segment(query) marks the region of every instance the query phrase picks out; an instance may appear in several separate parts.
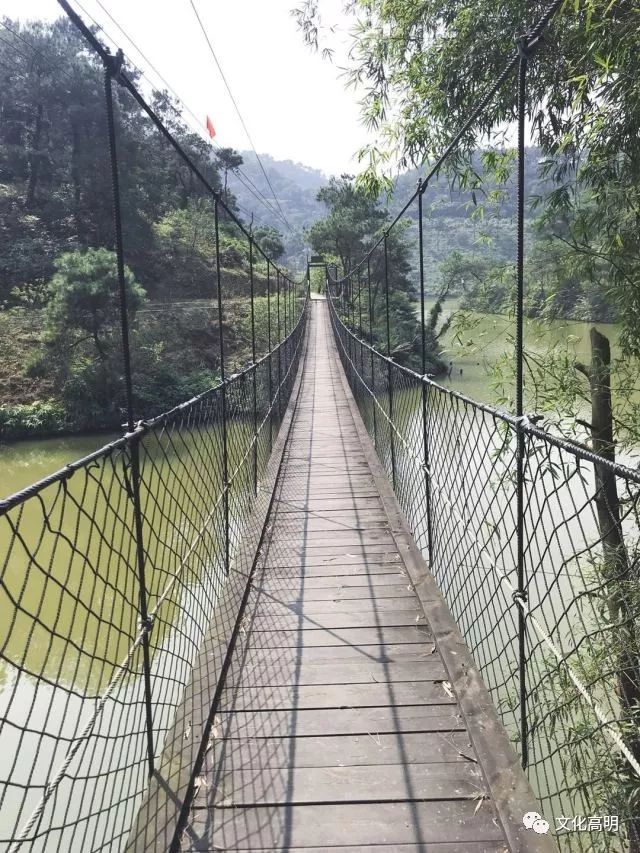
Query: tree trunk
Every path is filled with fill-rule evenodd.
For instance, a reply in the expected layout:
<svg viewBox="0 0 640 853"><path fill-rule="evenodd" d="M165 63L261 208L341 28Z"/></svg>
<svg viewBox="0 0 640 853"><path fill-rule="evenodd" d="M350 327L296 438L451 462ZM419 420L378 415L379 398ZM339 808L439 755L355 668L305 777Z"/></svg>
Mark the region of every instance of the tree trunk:
<svg viewBox="0 0 640 853"><path fill-rule="evenodd" d="M28 209L33 208L35 201L40 169L41 157L40 148L42 143L43 127L43 104L39 104L36 111L36 116L34 132L31 143L31 150L29 156L29 161L30 169L26 197L25 204Z"/></svg>
<svg viewBox="0 0 640 853"><path fill-rule="evenodd" d="M71 123L72 147L71 174L73 186L74 204L74 221L76 233L79 241L81 243L84 231L83 220L81 213L81 188L80 165L80 146L79 129L75 120L72 118Z"/></svg>
<svg viewBox="0 0 640 853"><path fill-rule="evenodd" d="M617 690L622 716L633 724L633 734L624 740L635 757L640 761L640 662L638 640L636 633L636 616L630 603L629 593L639 580L636 568L630 563L622 531L620 503L615 474L607 467L598 463L594 464L596 492L595 503L603 556L603 579L607 586L607 604L611 623L614 627L611 639L617 658ZM615 462L610 375L610 341L594 327L590 332L591 362L588 372L592 406L591 427L592 447L595 452L611 462ZM631 837L629 850L633 853L640 851L640 818L629 827Z"/></svg>

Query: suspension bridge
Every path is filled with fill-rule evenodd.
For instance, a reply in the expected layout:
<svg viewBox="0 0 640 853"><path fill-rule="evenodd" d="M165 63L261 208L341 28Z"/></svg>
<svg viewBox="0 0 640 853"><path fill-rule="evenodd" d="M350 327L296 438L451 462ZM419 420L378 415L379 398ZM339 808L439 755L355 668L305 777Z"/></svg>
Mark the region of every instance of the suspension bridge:
<svg viewBox="0 0 640 853"><path fill-rule="evenodd" d="M637 579L640 475L606 454L541 429L523 410L524 127L527 62L559 3L552 3L521 40L501 75L398 216L357 265L338 274L322 262L324 293L311 295L310 274L296 282L267 256L141 94L119 56L111 55L64 0L60 2L104 67L108 158L111 167L127 422L121 437L0 502L0 578L6 615L2 635L0 842L9 851L273 851L277 850L522 851L640 849L636 788L640 774ZM515 414L503 412L436 384L427 374L422 194L427 183L518 71L517 389ZM143 118L212 198L220 383L164 413L145 419L135 412L127 301L115 85L136 102ZM417 289L422 301L422 371L395 361L391 347L389 234L413 205L418 241ZM247 302L250 308L251 361L230 374L224 352L225 273L220 261L221 220L231 223L248 248ZM267 347L259 353L256 332L256 263L265 269ZM386 347L376 346L380 327L386 332Z"/></svg>

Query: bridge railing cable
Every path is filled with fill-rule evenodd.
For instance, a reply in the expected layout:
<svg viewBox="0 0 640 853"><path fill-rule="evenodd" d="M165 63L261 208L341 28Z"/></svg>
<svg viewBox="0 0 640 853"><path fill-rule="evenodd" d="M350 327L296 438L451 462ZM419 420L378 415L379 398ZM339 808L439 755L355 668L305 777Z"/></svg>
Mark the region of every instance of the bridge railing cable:
<svg viewBox="0 0 640 853"><path fill-rule="evenodd" d="M340 357L364 421L417 541L522 758L546 819L612 815L621 828L607 840L594 824L557 836L567 849L592 850L595 842L616 851L621 837L632 839L638 817L630 794L640 777L635 696L640 686L637 626L640 616L637 596L640 517L640 474L535 427L528 419L508 415L441 386L379 352L344 323L334 298L330 300L331 317ZM518 442L524 442L522 485L525 583L518 578ZM520 673L525 670L525 750L522 738L522 695ZM604 484L616 485L617 508L607 504ZM520 620L524 621L524 652L520 642Z"/></svg>
<svg viewBox="0 0 640 853"><path fill-rule="evenodd" d="M528 67L554 14L563 4L554 1L516 43L517 48L406 203L358 262L343 271L327 266L327 295L337 348L365 424L413 532L455 620L476 661L561 847L568 850L640 850L640 812L636 794L640 780L640 571L640 474L583 446L541 429L524 410L524 291L525 129ZM437 384L431 378L430 328L425 309L426 263L424 193L431 180L466 143L478 120L508 85L514 86L517 125L516 232L514 248L515 312L515 412L509 415ZM393 305L406 272L393 262L394 231L408 222L415 224L418 256L414 273L421 304L419 341L399 341ZM409 349L420 371L410 368Z"/></svg>
<svg viewBox="0 0 640 853"><path fill-rule="evenodd" d="M307 313L308 283L295 281L263 249L250 226L241 221L128 77L121 55L109 54L64 0L62 4L104 67L105 157L110 169L114 249L121 338L124 430L119 438L0 502L0 587L5 617L0 633L1 689L0 847L9 850L123 850L153 773L172 783L186 740L202 736L195 722L177 730L177 715L205 636L232 637L238 610L231 605L244 591L253 558L243 547L270 499L273 475L269 460L290 397L303 349ZM209 354L219 378L213 386L162 413L145 418L140 399L139 345L133 346L142 320L131 322L127 278L127 237L133 218L125 202L146 189L131 178L123 115L123 98L131 98L149 123L147 140L157 134L203 192L206 203L199 209L212 253L207 310L211 308L205 341L215 340L216 351ZM238 364L239 315L246 331L245 364ZM220 676L221 662L215 658L208 674L213 681Z"/></svg>

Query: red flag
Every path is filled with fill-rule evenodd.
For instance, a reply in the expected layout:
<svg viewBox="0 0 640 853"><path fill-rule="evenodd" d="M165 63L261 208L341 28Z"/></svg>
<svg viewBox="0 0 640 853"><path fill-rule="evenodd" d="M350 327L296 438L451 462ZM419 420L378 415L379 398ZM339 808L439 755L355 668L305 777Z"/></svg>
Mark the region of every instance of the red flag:
<svg viewBox="0 0 640 853"><path fill-rule="evenodd" d="M208 115L206 117L206 127L209 134L212 139L216 136L216 131L212 122Z"/></svg>

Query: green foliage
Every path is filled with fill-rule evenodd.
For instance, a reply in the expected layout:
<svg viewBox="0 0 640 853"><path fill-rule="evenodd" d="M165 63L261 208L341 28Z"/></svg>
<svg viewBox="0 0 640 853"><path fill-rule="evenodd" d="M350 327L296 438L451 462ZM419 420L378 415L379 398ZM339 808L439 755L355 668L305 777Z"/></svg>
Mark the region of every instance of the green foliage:
<svg viewBox="0 0 640 853"><path fill-rule="evenodd" d="M618 571L613 582L606 561L584 556L579 562L580 572L588 589L588 600L597 616L597 630L590 634L588 647L577 647L565 655L565 665L559 665L556 658L550 654L542 656L536 670L543 673L528 700L532 708L539 708L544 714L544 723L536 734L547 750L553 744L562 745L557 754L563 777L569 786L589 780L586 790L594 809L600 813L620 815L621 828L620 849L634 849L629 844L627 823L636 818L640 795L640 783L635 773L607 736L607 731L593 713L585 713L585 706L569 674L570 667L601 707L610 708L608 715L617 720L613 729L628 745L637 739L637 709L631 713L620 706L619 685L616 670L620 661L640 660L640 650L635 623L640 607L640 587L635 578L622 580ZM620 593L620 587L623 591L628 621L626 625L612 617L608 597ZM595 832L589 838L589 851L607 851L613 849L605 833ZM637 567L640 557L639 542L630 537L628 543L630 564ZM571 838L564 837L568 850L574 849ZM587 742L588 750L580 748Z"/></svg>
<svg viewBox="0 0 640 853"><path fill-rule="evenodd" d="M268 333L269 329L269 309L271 314L271 344L272 348L277 342L276 324L277 312L277 304L276 297L272 296L270 300L270 307L268 297L256 297L254 309L255 317L256 347L258 353L266 353L268 349L269 337ZM240 321L241 334L244 339L251 340L251 320L250 311L246 311Z"/></svg>
<svg viewBox="0 0 640 853"><path fill-rule="evenodd" d="M217 150L215 156L218 164L224 173L224 181L223 190L225 202L229 203L228 178L229 171L235 172L243 163L243 157L236 151L232 148L228 147L224 147Z"/></svg>
<svg viewBox="0 0 640 853"><path fill-rule="evenodd" d="M379 207L376 201L355 187L353 177L344 174L341 178L332 178L327 187L323 187L318 193L317 198L330 211L326 217L318 221L308 230L307 237L314 251L337 257L344 271L348 272L362 257L388 218L386 212Z"/></svg>
<svg viewBox="0 0 640 853"><path fill-rule="evenodd" d="M68 425L64 406L53 400L37 401L29 404L0 405L0 440L10 440L19 438L51 435L64 430Z"/></svg>
<svg viewBox="0 0 640 853"><path fill-rule="evenodd" d="M310 274L310 282L311 292L322 294L325 289L325 281L326 277L324 268L316 267L311 269Z"/></svg>
<svg viewBox="0 0 640 853"><path fill-rule="evenodd" d="M637 35L640 28L640 9L636 3L605 0L577 0L562 4L530 62L527 83L527 113L534 143L542 149L540 176L554 184L538 198L550 223L564 217L574 263L598 265L607 276L598 276L602 299L616 306L624 326L622 342L627 353L640 356L640 235L637 212L640 207L640 146L636 143L640 116L640 79L637 73ZM364 120L378 132L378 143L363 149L360 156L370 164L361 181L377 193L385 162L419 165L442 153L497 78L514 52L513 33L525 33L540 17L546 4L483 0L415 3L410 0L367 0L366 4L345 1L345 14L353 16L354 49L350 52L346 80L363 88L362 112ZM510 169L510 152L505 152L506 130L515 115L517 86L506 84L464 136L459 148L446 164L454 184L477 195L493 191L486 183L486 171L503 183ZM307 43L318 47L320 2L306 0L296 13ZM478 139L489 139L494 150L483 155L484 175L473 155Z"/></svg>
<svg viewBox="0 0 640 853"><path fill-rule="evenodd" d="M50 285L51 296L45 314L45 338L47 354L54 376L54 385L64 403L71 424L94 428L119 424L122 404L122 365L119 292L116 255L105 249L90 249L84 252L72 252L61 255L55 262L56 271ZM144 304L145 292L135 280L131 271L125 267L125 284L129 318L133 320L138 309ZM32 365L32 369L41 369L42 362Z"/></svg>
<svg viewBox="0 0 640 853"><path fill-rule="evenodd" d="M79 353L71 359L58 365L55 378L55 387L62 402L67 420L74 431L95 430L120 427L125 420L125 403L121 377L121 367L115 358L103 361Z"/></svg>
<svg viewBox="0 0 640 853"><path fill-rule="evenodd" d="M342 295L342 308L346 317L360 312L362 300L367 299L367 314L369 289L374 320L372 334L374 345L383 351L387 350L386 323L386 287L389 291L390 338L389 347L392 356L400 362L416 367L421 364L421 339L414 300L415 295L411 278L411 246L407 236L408 222L401 221L386 235L386 248L381 244L370 256L367 268L356 266L377 240L390 221L389 213L357 186L350 176L344 175L339 179L332 179L327 187L320 190L318 197L329 210L326 218L315 223L307 235L314 251L323 255L329 264L335 257L341 269L339 275L346 278ZM440 357L435 332L429 328L427 335L429 373L439 373L445 368ZM367 281L367 270L371 277Z"/></svg>
<svg viewBox="0 0 640 853"><path fill-rule="evenodd" d="M275 260L281 257L285 251L285 247L282 241L282 236L277 229L267 226L262 226L255 229L253 233L256 241L264 253Z"/></svg>
<svg viewBox="0 0 640 853"><path fill-rule="evenodd" d="M212 202L207 199L192 200L184 207L168 211L153 227L159 243L167 254L174 254L180 256L182 260L195 255L212 260L215 254L215 235L212 227L214 211Z"/></svg>
<svg viewBox="0 0 640 853"><path fill-rule="evenodd" d="M93 341L98 356L104 360L113 344L112 338L120 318L120 299L116 255L105 249L90 249L84 252L72 252L61 255L55 262L55 274L49 287L51 296L46 312L46 332L52 345L58 348L63 347L68 351L82 340L89 338ZM145 300L145 291L135 280L132 271L125 267L125 287L128 316L132 319Z"/></svg>

